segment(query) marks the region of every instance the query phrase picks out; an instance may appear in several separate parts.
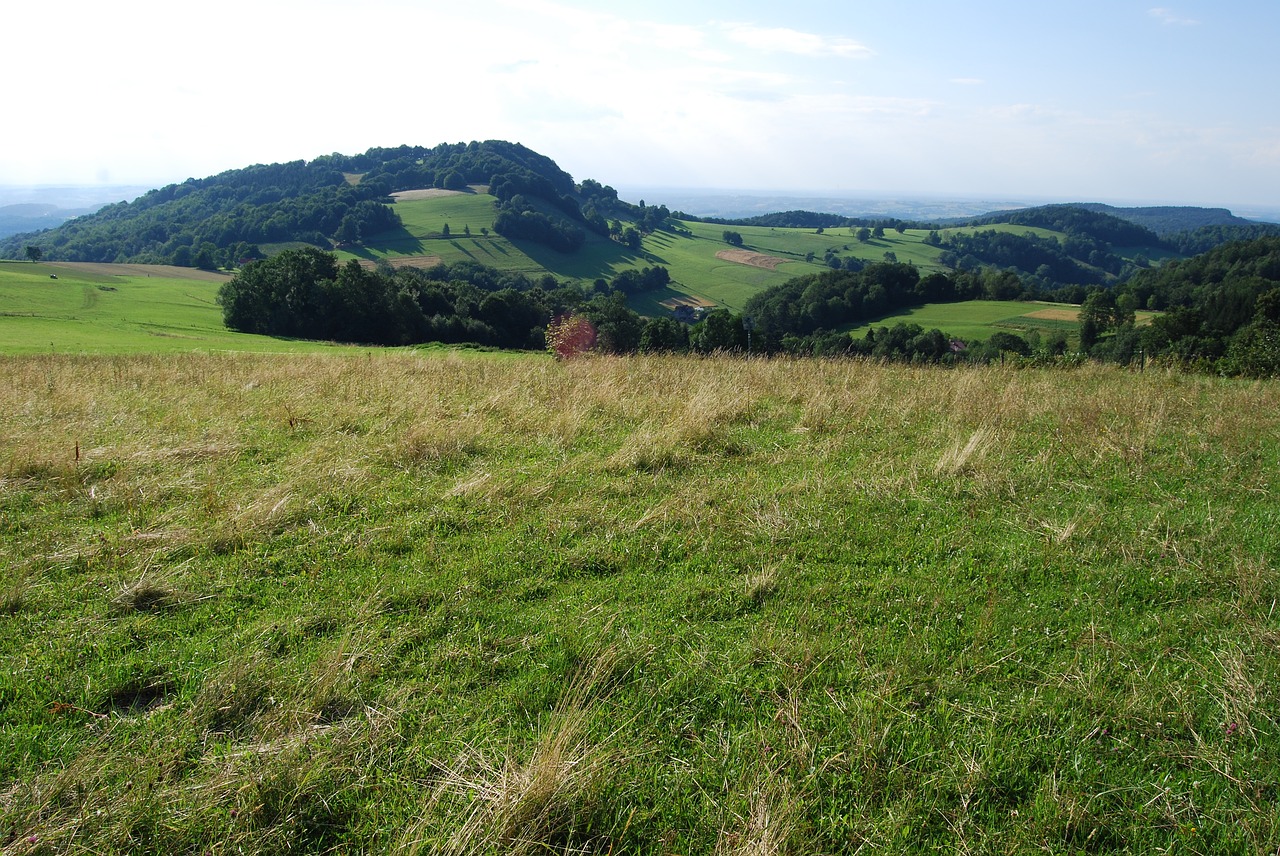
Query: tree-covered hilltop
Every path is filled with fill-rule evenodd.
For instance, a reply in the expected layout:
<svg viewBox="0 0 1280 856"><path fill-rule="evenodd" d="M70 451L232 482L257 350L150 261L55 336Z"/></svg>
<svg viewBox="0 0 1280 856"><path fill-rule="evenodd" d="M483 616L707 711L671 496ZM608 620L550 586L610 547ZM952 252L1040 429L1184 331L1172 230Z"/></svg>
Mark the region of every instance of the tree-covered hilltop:
<svg viewBox="0 0 1280 856"><path fill-rule="evenodd" d="M1064 233L1070 237L1127 247L1161 245L1160 238L1151 230L1108 213L1091 210L1084 206L1069 204L1056 204L996 213L963 220L961 225L972 226L1007 224L1041 228Z"/></svg>
<svg viewBox="0 0 1280 856"><path fill-rule="evenodd" d="M1235 215L1228 209L1190 206L1160 206L1118 207L1100 203L1074 203L1075 207L1116 217L1146 228L1164 238L1191 232L1208 227L1229 227L1258 225L1254 222Z"/></svg>
<svg viewBox="0 0 1280 856"><path fill-rule="evenodd" d="M359 155L330 154L313 160L247 167L156 189L131 202L123 202L43 232L18 235L0 242L0 258L19 258L24 246L38 243L48 260L110 262L163 263L202 267L233 267L261 255L260 244L303 243L323 248L359 244L367 237L400 224L387 196L397 191L424 188L463 189L472 184L486 184L498 201L493 229L506 236L541 242L568 253L583 243L585 227L609 232L609 224L599 220L599 208L614 209L601 200L592 207L593 219L584 215L573 179L550 159L516 143L489 141L422 147L375 148Z"/></svg>

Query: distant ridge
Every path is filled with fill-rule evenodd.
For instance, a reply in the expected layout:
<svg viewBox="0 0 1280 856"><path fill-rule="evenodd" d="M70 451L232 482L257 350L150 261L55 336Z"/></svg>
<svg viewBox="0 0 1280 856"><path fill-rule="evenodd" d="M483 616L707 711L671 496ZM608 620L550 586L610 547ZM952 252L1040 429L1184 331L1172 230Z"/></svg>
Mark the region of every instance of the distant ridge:
<svg viewBox="0 0 1280 856"><path fill-rule="evenodd" d="M1078 203L1075 207L1113 216L1146 228L1163 238L1176 234L1211 226L1253 226L1258 222L1237 216L1227 209L1185 206L1117 207L1101 203Z"/></svg>

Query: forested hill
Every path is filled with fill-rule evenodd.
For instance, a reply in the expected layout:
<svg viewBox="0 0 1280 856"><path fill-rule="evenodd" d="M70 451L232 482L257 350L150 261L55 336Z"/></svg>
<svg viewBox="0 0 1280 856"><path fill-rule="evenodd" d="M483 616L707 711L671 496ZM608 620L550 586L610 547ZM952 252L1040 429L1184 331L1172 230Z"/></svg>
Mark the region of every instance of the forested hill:
<svg viewBox="0 0 1280 856"><path fill-rule="evenodd" d="M1255 222L1235 215L1229 209L1182 206L1117 207L1099 203L1078 203L1075 207L1116 217L1146 228L1162 237L1166 237L1207 227L1228 226L1253 226Z"/></svg>
<svg viewBox="0 0 1280 856"><path fill-rule="evenodd" d="M1280 224L1256 222L1239 217L1224 208L1174 207L1119 208L1099 203L1071 203L995 213L957 222L969 226L992 225L1004 223L1043 227L1120 247L1147 247L1158 246L1183 256L1197 255L1228 243L1280 236Z"/></svg>
<svg viewBox="0 0 1280 856"><path fill-rule="evenodd" d="M386 230L399 222L387 195L400 190L427 188L462 189L471 184L485 184L499 201L494 228L501 234L538 241L568 252L584 242L584 229L605 230L611 207L625 207L607 187L591 182L595 197L584 213L571 176L546 157L517 143L489 141L422 147L375 148L358 155L331 154L307 161L252 166L156 189L131 202L116 204L44 232L19 235L0 241L0 258L20 258L26 245L38 245L45 259L75 261L163 263L202 267L228 267L261 255L258 245L300 242L324 248L360 242L362 236Z"/></svg>
<svg viewBox="0 0 1280 856"><path fill-rule="evenodd" d="M1058 204L1038 207L996 212L980 216L942 222L906 221L895 218L863 218L796 210L759 215L742 219L693 218L681 214L682 219L695 219L716 224L784 228L836 228L849 227L916 228L975 227L1009 224L1043 228L1118 246L1160 246L1160 238L1153 232L1112 212L1096 210L1090 205Z"/></svg>
<svg viewBox="0 0 1280 856"><path fill-rule="evenodd" d="M1069 204L1057 204L995 213L961 221L964 226L979 226L1008 224L1047 229L1064 233L1069 236L1086 238L1120 247L1160 246L1161 241L1155 233L1144 227L1107 213L1093 211L1081 206Z"/></svg>

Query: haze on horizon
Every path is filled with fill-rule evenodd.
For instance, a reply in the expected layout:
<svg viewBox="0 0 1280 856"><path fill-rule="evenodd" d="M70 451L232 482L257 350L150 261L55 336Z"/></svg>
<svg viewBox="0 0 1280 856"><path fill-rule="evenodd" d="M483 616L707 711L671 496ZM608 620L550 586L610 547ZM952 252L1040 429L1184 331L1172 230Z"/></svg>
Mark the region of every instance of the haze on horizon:
<svg viewBox="0 0 1280 856"><path fill-rule="evenodd" d="M146 1L110 5L70 0L53 16L27 3L10 12L10 64L31 81L0 153L0 184L167 184L249 165L394 146L490 139L516 140L554 159L577 179L593 178L622 187L739 188L830 196L995 197L1280 208L1280 119L1271 107L1280 60L1270 43L1280 28L1280 5L1267 0L1225 3L1185 0L1167 6L1127 0L884 4L769 3L751 0L595 6L579 0L500 0L467 6L376 0L358 6L325 0L230 0L216 9Z"/></svg>

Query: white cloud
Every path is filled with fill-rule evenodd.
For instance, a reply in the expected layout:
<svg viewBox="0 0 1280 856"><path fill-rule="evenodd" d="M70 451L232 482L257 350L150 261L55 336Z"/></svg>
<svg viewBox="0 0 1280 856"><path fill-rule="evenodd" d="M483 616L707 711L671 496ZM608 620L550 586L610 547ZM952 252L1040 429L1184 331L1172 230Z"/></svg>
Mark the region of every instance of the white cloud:
<svg viewBox="0 0 1280 856"><path fill-rule="evenodd" d="M1149 15L1159 20L1167 26L1194 26L1201 23L1197 20L1185 17L1173 10L1165 7L1154 7L1149 10Z"/></svg>
<svg viewBox="0 0 1280 856"><path fill-rule="evenodd" d="M729 39L754 50L787 53L811 57L868 58L875 55L874 51L862 44L847 38L832 38L787 28L770 28L747 24L731 24L726 26L726 33Z"/></svg>

